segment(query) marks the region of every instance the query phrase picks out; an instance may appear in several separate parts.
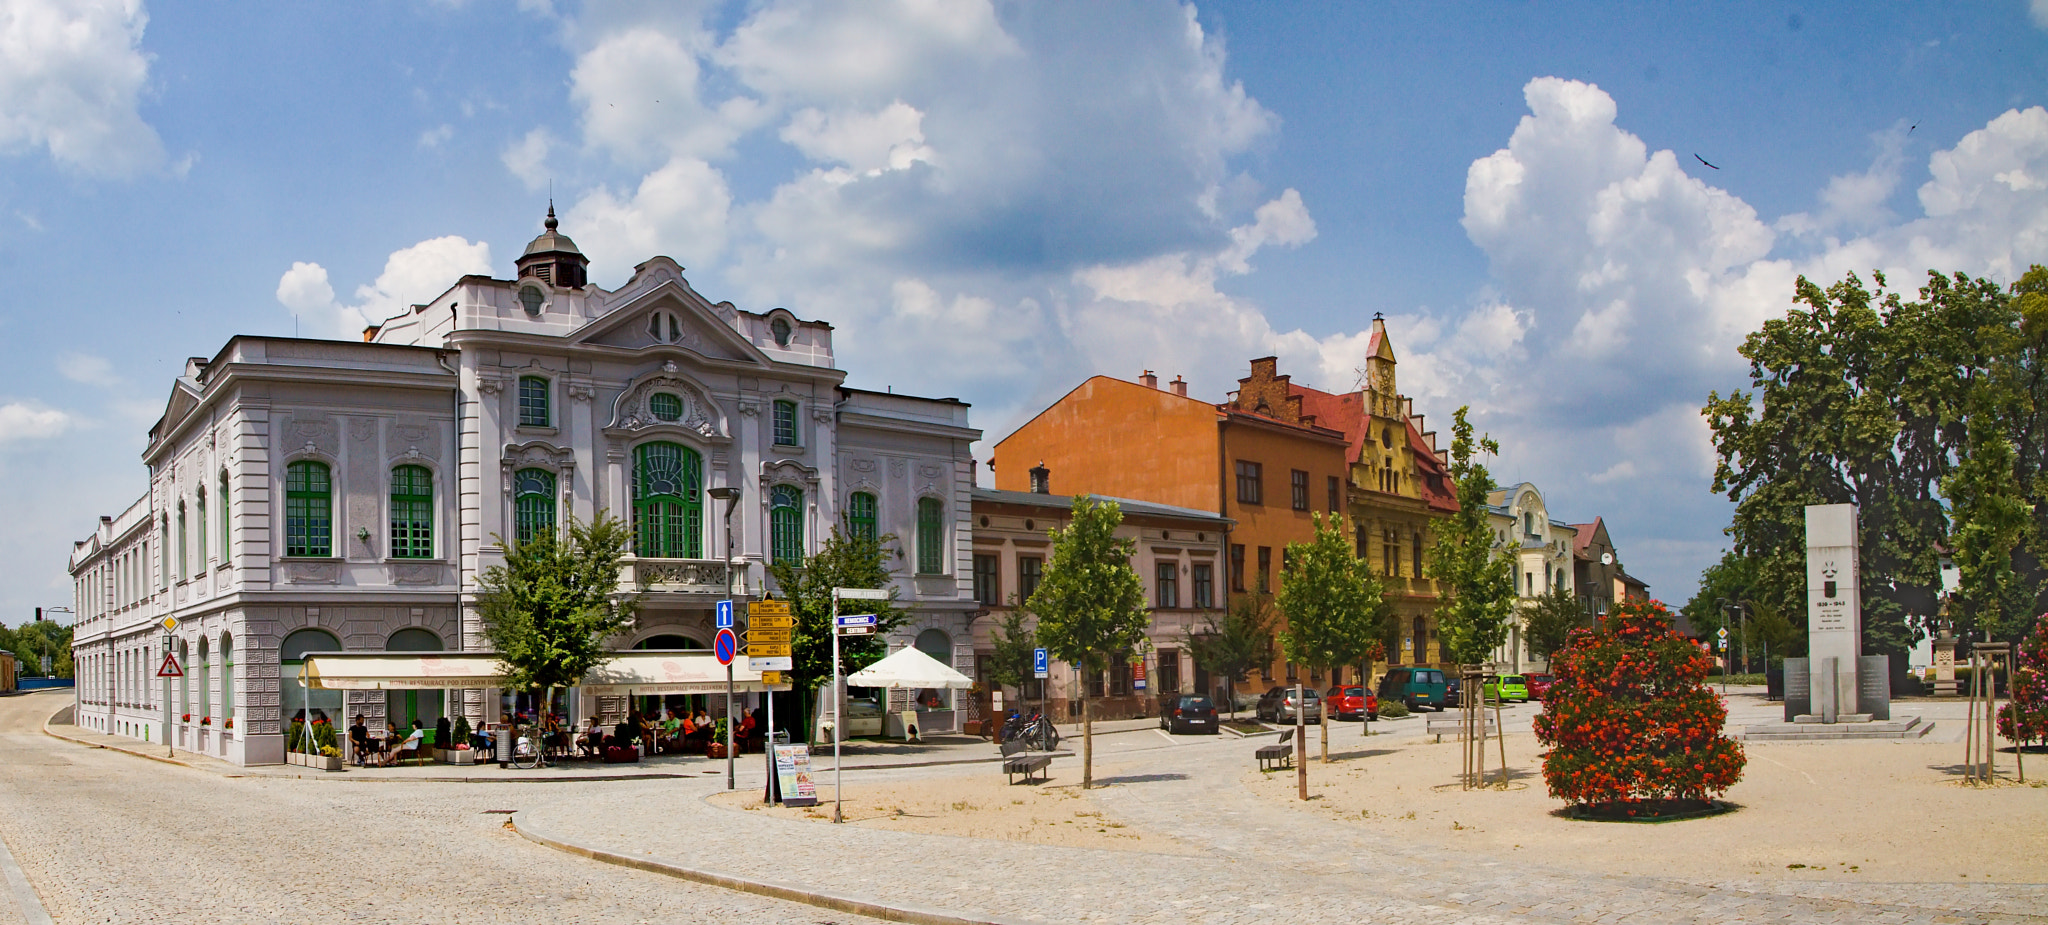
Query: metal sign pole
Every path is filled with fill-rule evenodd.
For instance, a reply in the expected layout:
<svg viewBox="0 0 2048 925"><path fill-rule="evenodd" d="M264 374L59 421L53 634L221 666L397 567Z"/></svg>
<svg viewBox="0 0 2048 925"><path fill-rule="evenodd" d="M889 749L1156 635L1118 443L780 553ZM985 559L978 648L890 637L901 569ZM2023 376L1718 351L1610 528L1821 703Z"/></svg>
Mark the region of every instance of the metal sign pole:
<svg viewBox="0 0 2048 925"><path fill-rule="evenodd" d="M735 788L735 758L734 754L735 732L735 721L733 713L734 693L734 674L732 666L730 662L726 666L727 725L726 732L726 770L727 774L726 789L729 791Z"/></svg>
<svg viewBox="0 0 2048 925"><path fill-rule="evenodd" d="M167 757L175 758L173 727L172 681L170 676L163 674L161 667L159 673L161 677L165 720L164 729L167 748ZM173 639L168 635L164 637L163 647L167 660L173 649Z"/></svg>
<svg viewBox="0 0 2048 925"><path fill-rule="evenodd" d="M843 695L840 684L840 653L838 623L838 596L835 588L832 598L831 614L832 618L830 629L832 641L833 685L832 690L834 713L832 733L833 744L835 804L833 822L843 823L843 810L842 761L840 744L843 726Z"/></svg>

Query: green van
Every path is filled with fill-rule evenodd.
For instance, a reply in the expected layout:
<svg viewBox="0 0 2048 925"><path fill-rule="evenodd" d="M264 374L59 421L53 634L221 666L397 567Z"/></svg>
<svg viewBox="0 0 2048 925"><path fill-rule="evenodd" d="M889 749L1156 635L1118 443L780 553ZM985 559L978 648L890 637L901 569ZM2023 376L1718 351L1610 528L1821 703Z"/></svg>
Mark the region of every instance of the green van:
<svg viewBox="0 0 2048 925"><path fill-rule="evenodd" d="M1396 700L1402 702L1413 712L1428 704L1441 712L1448 704L1448 688L1445 676L1441 670L1425 668L1391 668L1380 680L1376 695L1383 700Z"/></svg>

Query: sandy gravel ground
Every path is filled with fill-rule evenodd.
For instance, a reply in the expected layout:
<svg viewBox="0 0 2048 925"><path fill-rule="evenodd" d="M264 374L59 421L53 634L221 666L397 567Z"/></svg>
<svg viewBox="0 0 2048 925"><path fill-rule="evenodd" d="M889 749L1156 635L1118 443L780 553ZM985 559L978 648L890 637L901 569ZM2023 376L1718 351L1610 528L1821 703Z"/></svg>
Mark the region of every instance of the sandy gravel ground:
<svg viewBox="0 0 2048 925"><path fill-rule="evenodd" d="M1329 815L1394 838L1472 851L1476 860L1500 858L1592 872L1687 878L1761 877L1936 882L2048 882L2048 789L2035 782L2048 774L2048 755L2029 755L2030 784L1975 788L1958 784L1961 744L1882 740L1832 743L1743 743L1748 760L1742 780L1724 796L1742 809L1726 815L1649 825L1583 822L1563 818L1562 803L1546 795L1534 736L1511 731L1507 739L1508 789L1467 792L1457 786L1461 753L1449 736L1439 745L1422 736L1376 736L1359 742L1353 726L1329 765L1308 762L1311 802L1298 802L1295 772L1246 773L1245 780L1259 797ZM1488 766L1498 765L1497 744L1489 749ZM2007 751L1999 763L2009 773L2013 757Z"/></svg>
<svg viewBox="0 0 2048 925"><path fill-rule="evenodd" d="M1011 785L992 765L973 766L972 770L920 775L914 780L848 782L844 811L847 824L915 833L1006 839L1046 845L1178 854L1197 853L1185 844L1162 834L1146 833L1107 816L1083 796L1077 763L1056 761L1049 782ZM820 806L802 809L761 805L759 792L739 791L714 795L709 802L717 806L830 824L832 792L829 780L820 785ZM1122 767L1097 765L1098 786L1107 779L1112 787Z"/></svg>

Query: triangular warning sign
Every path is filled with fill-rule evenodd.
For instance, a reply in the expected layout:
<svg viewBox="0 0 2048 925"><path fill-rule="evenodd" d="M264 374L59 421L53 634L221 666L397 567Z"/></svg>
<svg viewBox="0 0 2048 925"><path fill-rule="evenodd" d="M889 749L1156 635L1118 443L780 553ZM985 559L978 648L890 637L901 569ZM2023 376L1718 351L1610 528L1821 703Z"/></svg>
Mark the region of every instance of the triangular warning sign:
<svg viewBox="0 0 2048 925"><path fill-rule="evenodd" d="M175 678L182 677L184 673L176 658L175 652L166 652L165 658L156 674L158 678Z"/></svg>

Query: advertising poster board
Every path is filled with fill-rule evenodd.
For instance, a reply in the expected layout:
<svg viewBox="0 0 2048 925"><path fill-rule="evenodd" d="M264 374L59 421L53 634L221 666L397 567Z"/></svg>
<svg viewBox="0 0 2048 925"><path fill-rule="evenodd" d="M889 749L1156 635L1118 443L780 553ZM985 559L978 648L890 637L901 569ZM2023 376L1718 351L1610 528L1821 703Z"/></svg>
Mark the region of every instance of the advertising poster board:
<svg viewBox="0 0 2048 925"><path fill-rule="evenodd" d="M803 744L774 745L777 782L781 800L785 806L798 807L817 805L816 785L813 779L808 746Z"/></svg>

